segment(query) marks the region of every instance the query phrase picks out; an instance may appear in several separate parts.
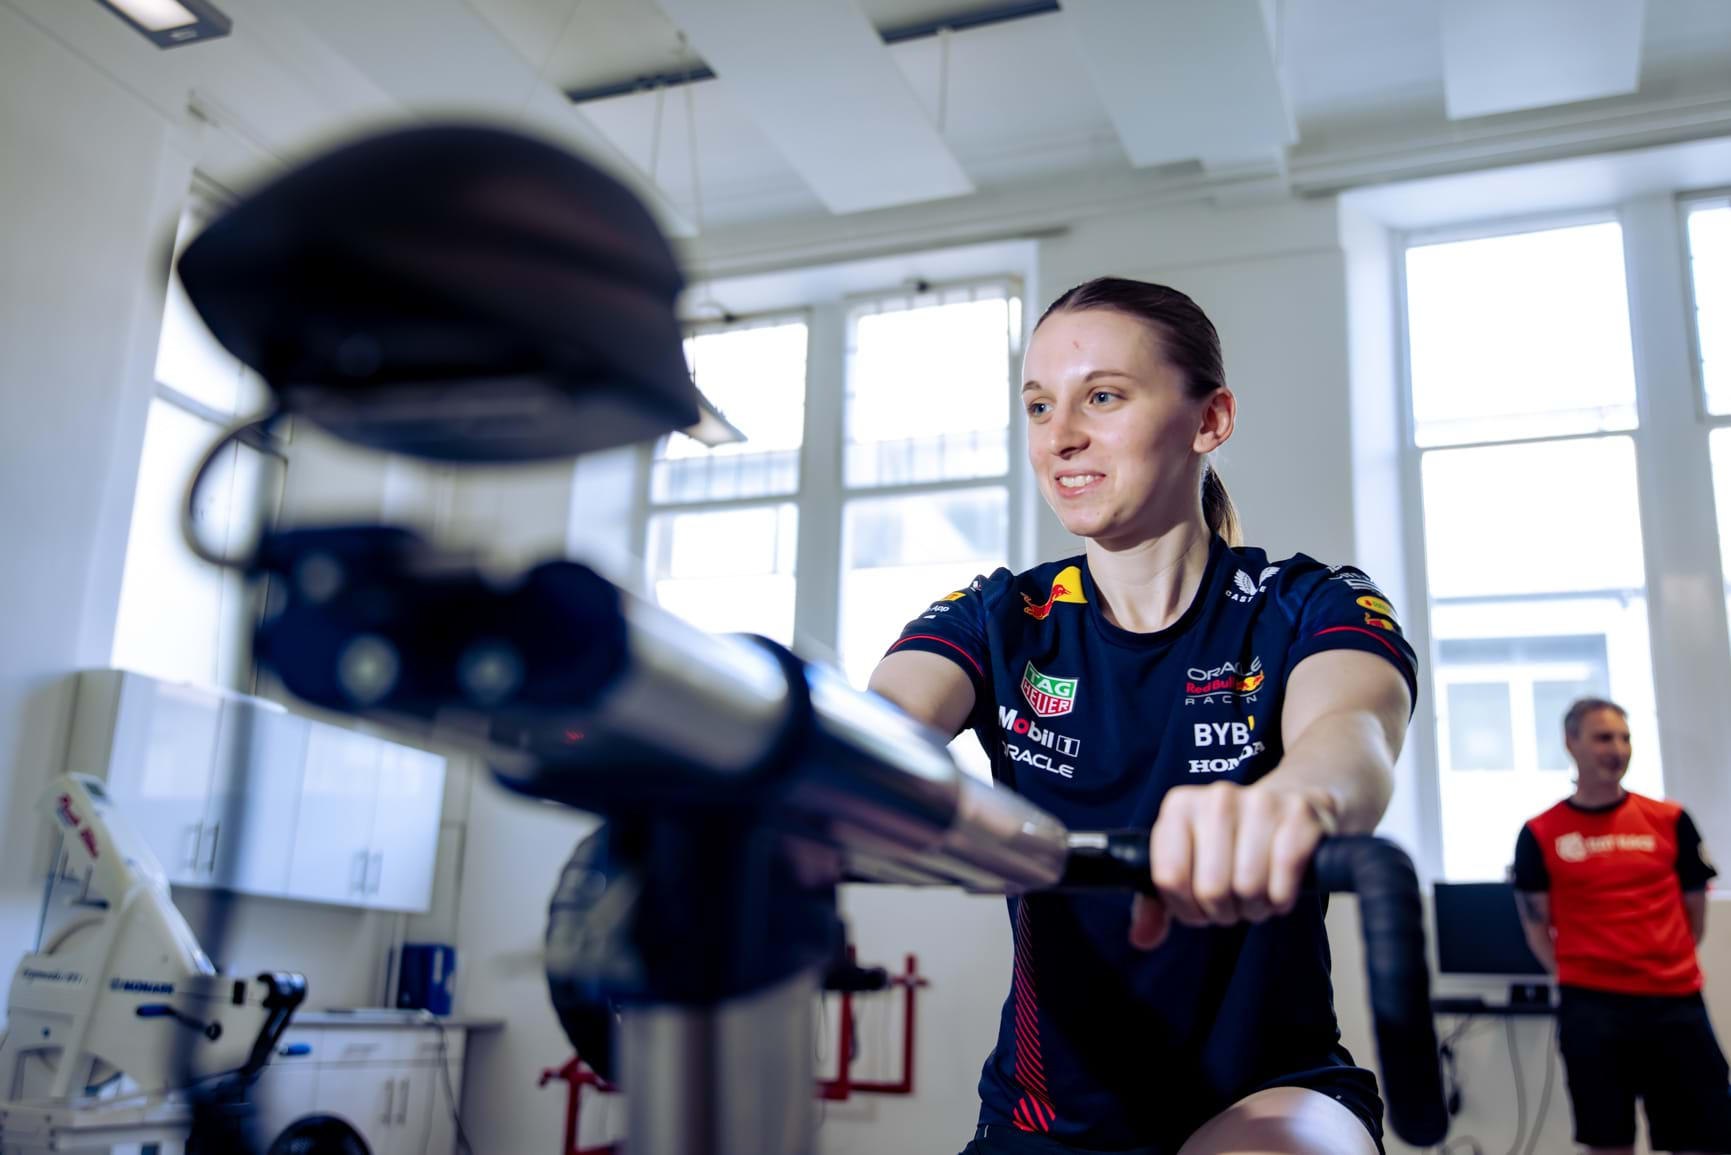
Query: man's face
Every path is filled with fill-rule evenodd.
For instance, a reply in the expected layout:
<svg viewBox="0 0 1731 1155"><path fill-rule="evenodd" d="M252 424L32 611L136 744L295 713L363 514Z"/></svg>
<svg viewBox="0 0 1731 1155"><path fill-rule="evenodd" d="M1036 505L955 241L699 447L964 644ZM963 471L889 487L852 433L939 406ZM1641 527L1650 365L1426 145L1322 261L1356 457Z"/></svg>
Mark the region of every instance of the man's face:
<svg viewBox="0 0 1731 1155"><path fill-rule="evenodd" d="M1582 784L1617 785L1626 774L1631 756L1631 738L1626 719L1615 709L1602 708L1586 715L1581 721L1578 734L1573 737L1565 736L1566 747L1575 762Z"/></svg>

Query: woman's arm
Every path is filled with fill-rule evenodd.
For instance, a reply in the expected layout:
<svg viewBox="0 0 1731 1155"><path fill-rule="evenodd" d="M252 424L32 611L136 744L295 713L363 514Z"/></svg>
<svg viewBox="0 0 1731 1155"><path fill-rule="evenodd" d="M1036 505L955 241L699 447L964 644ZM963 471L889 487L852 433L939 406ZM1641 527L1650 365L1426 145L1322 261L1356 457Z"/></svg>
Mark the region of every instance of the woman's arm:
<svg viewBox="0 0 1731 1155"><path fill-rule="evenodd" d="M965 726L974 707L976 696L971 679L957 664L934 653L915 650L903 650L887 654L873 671L867 689L884 697L917 720L953 738Z"/></svg>
<svg viewBox="0 0 1731 1155"><path fill-rule="evenodd" d="M1398 669L1381 658L1355 650L1329 650L1303 659L1289 676L1281 724L1285 753L1281 763L1250 787L1226 782L1173 788L1166 796L1152 834L1151 855L1159 900L1139 900L1133 913L1131 939L1146 949L1164 939L1171 918L1188 925L1228 925L1245 919L1256 921L1293 909L1309 859L1326 834L1365 833L1375 829L1392 795L1393 765L1401 747L1411 709L1411 695Z"/></svg>

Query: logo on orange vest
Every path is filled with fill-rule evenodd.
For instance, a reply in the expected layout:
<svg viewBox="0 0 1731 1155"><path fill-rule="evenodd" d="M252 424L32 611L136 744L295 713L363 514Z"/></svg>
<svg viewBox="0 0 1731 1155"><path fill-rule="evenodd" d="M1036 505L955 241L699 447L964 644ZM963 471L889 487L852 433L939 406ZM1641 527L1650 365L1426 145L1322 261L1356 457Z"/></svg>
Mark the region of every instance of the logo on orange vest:
<svg viewBox="0 0 1731 1155"><path fill-rule="evenodd" d="M1086 604L1086 599L1082 592L1082 579L1078 566L1068 566L1059 572L1053 580L1048 597L1044 603L1037 603L1027 593L1021 594L1025 602L1024 612L1038 620L1046 620L1056 602Z"/></svg>
<svg viewBox="0 0 1731 1155"><path fill-rule="evenodd" d="M1555 841L1555 851L1562 861L1571 863L1584 861L1592 855L1622 851L1649 853L1657 851L1657 840L1653 835L1615 834L1584 836L1577 831L1559 836Z"/></svg>

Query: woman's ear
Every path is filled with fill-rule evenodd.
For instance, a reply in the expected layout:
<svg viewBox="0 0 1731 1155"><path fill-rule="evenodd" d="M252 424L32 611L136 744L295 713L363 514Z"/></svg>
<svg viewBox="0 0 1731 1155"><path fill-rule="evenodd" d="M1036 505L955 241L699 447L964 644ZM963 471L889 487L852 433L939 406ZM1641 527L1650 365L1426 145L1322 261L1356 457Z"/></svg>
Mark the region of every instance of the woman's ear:
<svg viewBox="0 0 1731 1155"><path fill-rule="evenodd" d="M1221 387L1207 398L1201 411L1199 428L1193 443L1194 450L1199 454L1211 453L1229 440L1235 428L1236 406L1235 396L1229 388Z"/></svg>

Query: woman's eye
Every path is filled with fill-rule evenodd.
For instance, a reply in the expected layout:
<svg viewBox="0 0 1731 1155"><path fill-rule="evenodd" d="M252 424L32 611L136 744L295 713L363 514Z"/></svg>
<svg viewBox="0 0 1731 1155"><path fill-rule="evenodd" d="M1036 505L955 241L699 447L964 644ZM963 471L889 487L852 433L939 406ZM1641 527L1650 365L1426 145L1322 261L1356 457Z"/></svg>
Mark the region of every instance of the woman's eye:
<svg viewBox="0 0 1731 1155"><path fill-rule="evenodd" d="M1106 390L1098 390L1092 396L1092 400L1100 405L1116 398L1116 394Z"/></svg>
<svg viewBox="0 0 1731 1155"><path fill-rule="evenodd" d="M1033 417L1042 416L1049 408L1048 403L1036 401L1031 403L1027 407L1028 415Z"/></svg>

